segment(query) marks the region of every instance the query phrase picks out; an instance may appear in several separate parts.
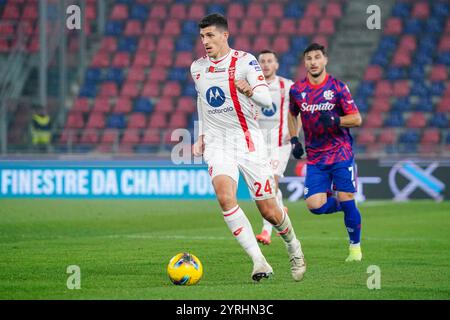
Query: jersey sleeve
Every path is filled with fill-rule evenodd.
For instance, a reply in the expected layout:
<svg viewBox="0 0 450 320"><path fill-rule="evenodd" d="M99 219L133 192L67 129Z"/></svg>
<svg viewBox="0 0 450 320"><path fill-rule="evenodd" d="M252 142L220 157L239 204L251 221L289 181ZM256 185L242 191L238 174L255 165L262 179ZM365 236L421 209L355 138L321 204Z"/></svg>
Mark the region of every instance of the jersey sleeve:
<svg viewBox="0 0 450 320"><path fill-rule="evenodd" d="M293 84L290 88L289 93L289 110L292 115L296 117L299 115L300 109L297 103L296 104L295 93L295 87Z"/></svg>
<svg viewBox="0 0 450 320"><path fill-rule="evenodd" d="M342 109L345 115L352 114L360 112L359 111L354 101L349 89L347 85L341 82L339 85L340 90L339 93L339 102Z"/></svg>
<svg viewBox="0 0 450 320"><path fill-rule="evenodd" d="M203 116L203 112L204 108L203 107L202 102L197 85L197 76L195 76L199 73L197 72L195 66L195 62L192 64L190 69L191 75L194 81L196 92L197 90L197 103L198 123L198 136L203 135L204 135Z"/></svg>
<svg viewBox="0 0 450 320"><path fill-rule="evenodd" d="M243 59L242 57L243 67L245 71L246 77L247 82L249 83L253 90L257 87L260 86L264 86L268 87L260 65L257 60L253 55L249 54L247 54Z"/></svg>

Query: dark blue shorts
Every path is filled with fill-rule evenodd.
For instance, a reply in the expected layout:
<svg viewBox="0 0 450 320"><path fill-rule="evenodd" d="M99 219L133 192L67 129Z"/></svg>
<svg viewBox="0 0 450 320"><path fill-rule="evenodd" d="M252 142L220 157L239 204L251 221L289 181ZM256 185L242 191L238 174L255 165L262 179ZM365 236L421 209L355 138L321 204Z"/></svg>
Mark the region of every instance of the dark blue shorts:
<svg viewBox="0 0 450 320"><path fill-rule="evenodd" d="M304 193L305 199L317 193L325 193L331 190L333 184L333 190L344 192L356 193L356 171L354 159L349 160L327 165L325 164L318 164L314 165L308 164L306 170L306 175Z"/></svg>

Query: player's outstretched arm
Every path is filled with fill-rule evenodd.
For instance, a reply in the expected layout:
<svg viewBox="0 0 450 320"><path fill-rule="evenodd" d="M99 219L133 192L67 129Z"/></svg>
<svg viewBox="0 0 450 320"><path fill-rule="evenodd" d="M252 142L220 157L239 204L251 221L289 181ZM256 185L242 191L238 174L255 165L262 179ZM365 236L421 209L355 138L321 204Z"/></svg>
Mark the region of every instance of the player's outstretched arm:
<svg viewBox="0 0 450 320"><path fill-rule="evenodd" d="M358 112L350 114L340 117L340 126L343 127L351 128L353 127L357 127L361 126L362 122L361 114Z"/></svg>

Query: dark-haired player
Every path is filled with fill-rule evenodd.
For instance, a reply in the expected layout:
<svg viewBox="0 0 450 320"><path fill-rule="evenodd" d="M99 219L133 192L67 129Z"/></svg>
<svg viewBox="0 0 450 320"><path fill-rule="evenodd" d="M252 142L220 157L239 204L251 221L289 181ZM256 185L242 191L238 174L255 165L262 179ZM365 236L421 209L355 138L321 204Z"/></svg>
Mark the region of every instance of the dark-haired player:
<svg viewBox="0 0 450 320"><path fill-rule="evenodd" d="M346 84L330 75L326 72L327 58L325 48L317 43L313 43L304 50L304 61L307 72L306 78L295 83L290 90L290 105L289 128L294 157L299 158L303 155L303 148L297 136L297 116L301 115L301 124L304 132L307 157L307 165L304 194L308 208L314 214L326 214L343 211L345 225L350 239L349 254L346 261L359 261L363 258L360 245L361 231L361 216L354 199L356 174L352 144L352 138L348 128L361 126L361 117ZM337 192L337 197L327 196L327 192L333 183Z"/></svg>

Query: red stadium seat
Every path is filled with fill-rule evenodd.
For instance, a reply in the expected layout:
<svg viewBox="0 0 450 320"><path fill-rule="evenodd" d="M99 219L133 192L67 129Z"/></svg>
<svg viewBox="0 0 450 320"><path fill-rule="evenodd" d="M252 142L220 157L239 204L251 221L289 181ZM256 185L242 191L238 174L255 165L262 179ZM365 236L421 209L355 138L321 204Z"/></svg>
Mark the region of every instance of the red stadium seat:
<svg viewBox="0 0 450 320"><path fill-rule="evenodd" d="M79 142L79 143L84 144L97 144L99 140L98 134L97 131L93 130L84 130L81 135Z"/></svg>
<svg viewBox="0 0 450 320"><path fill-rule="evenodd" d="M342 7L341 3L335 2L330 2L332 3L327 3L325 6L325 17L328 18L341 18L343 14L342 11Z"/></svg>
<svg viewBox="0 0 450 320"><path fill-rule="evenodd" d="M92 112L106 113L110 112L111 108L110 102L109 101L109 97L105 96L101 97L97 97L94 102L94 106L93 107Z"/></svg>
<svg viewBox="0 0 450 320"><path fill-rule="evenodd" d="M381 80L383 73L383 69L378 65L371 65L366 69L364 77L365 82L366 81L376 81Z"/></svg>
<svg viewBox="0 0 450 320"><path fill-rule="evenodd" d="M391 128L384 128L381 132L378 138L378 140L380 143L387 144L394 144L397 140L397 134L395 130Z"/></svg>
<svg viewBox="0 0 450 320"><path fill-rule="evenodd" d="M425 129L424 133L422 137L421 142L423 144L435 144L435 145L439 144L440 140L440 133L439 129L433 128L429 129Z"/></svg>
<svg viewBox="0 0 450 320"><path fill-rule="evenodd" d="M166 80L167 76L167 73L166 68L162 67L155 67L150 69L148 75L148 79L158 81L162 81Z"/></svg>
<svg viewBox="0 0 450 320"><path fill-rule="evenodd" d="M323 35L317 35L312 38L312 43L318 43L326 47L328 47L328 41L327 36Z"/></svg>
<svg viewBox="0 0 450 320"><path fill-rule="evenodd" d="M392 17L388 19L384 28L384 34L391 35L399 35L401 34L403 30L403 26L401 18L393 17Z"/></svg>
<svg viewBox="0 0 450 320"><path fill-rule="evenodd" d="M322 11L320 5L316 3L311 1L307 6L304 15L306 17L311 17L320 18L322 15Z"/></svg>
<svg viewBox="0 0 450 320"><path fill-rule="evenodd" d="M20 10L19 6L15 5L11 3L8 3L5 7L3 12L2 19L3 20L19 20L20 16Z"/></svg>
<svg viewBox="0 0 450 320"><path fill-rule="evenodd" d="M77 130L76 130L69 128L64 128L59 139L59 142L62 143L67 144L67 143L71 144L75 144L78 143L78 135Z"/></svg>
<svg viewBox="0 0 450 320"><path fill-rule="evenodd" d="M284 14L284 12L282 4L278 3L269 3L267 8L266 15L267 17L272 18L283 18Z"/></svg>
<svg viewBox="0 0 450 320"><path fill-rule="evenodd" d="M391 107L391 105L389 101L389 97L376 97L372 102L371 107L371 111L375 111L379 113L384 113L389 111Z"/></svg>
<svg viewBox="0 0 450 320"><path fill-rule="evenodd" d="M155 113L170 113L174 111L174 105L172 97L162 97L157 103L155 106Z"/></svg>
<svg viewBox="0 0 450 320"><path fill-rule="evenodd" d="M141 142L141 144L157 145L161 143L161 137L160 133L158 129L147 129L144 133Z"/></svg>
<svg viewBox="0 0 450 320"><path fill-rule="evenodd" d="M121 144L126 145L131 145L138 144L140 141L140 137L139 130L129 128L125 130L121 140Z"/></svg>
<svg viewBox="0 0 450 320"><path fill-rule="evenodd" d="M232 18L241 19L245 18L244 11L245 13L243 4L242 4L234 2L228 6L228 10L226 15L228 19L229 18Z"/></svg>
<svg viewBox="0 0 450 320"><path fill-rule="evenodd" d="M105 129L103 132L101 140L102 145L103 144L110 144L117 143L118 141L119 135L119 131L116 129Z"/></svg>
<svg viewBox="0 0 450 320"><path fill-rule="evenodd" d="M90 110L89 102L87 98L83 97L78 97L75 101L73 107L72 106L72 111L83 112L89 112Z"/></svg>
<svg viewBox="0 0 450 320"><path fill-rule="evenodd" d="M88 4L86 7L86 9L85 16L87 20L95 20L97 17L96 6L95 2L94 4Z"/></svg>
<svg viewBox="0 0 450 320"><path fill-rule="evenodd" d="M245 21L244 19L241 25L239 33L243 35L253 36L260 33L259 29L257 26L256 20L250 20L246 19Z"/></svg>
<svg viewBox="0 0 450 320"><path fill-rule="evenodd" d="M239 50L248 51L252 50L252 46L250 42L250 38L247 36L237 36L235 39L234 46L235 48L239 48Z"/></svg>
<svg viewBox="0 0 450 320"><path fill-rule="evenodd" d="M448 78L447 69L445 65L434 65L431 70L429 79L432 81L446 81Z"/></svg>
<svg viewBox="0 0 450 320"><path fill-rule="evenodd" d="M403 67L410 66L412 61L410 53L405 51L397 51L393 58L392 63L393 66L399 67Z"/></svg>
<svg viewBox="0 0 450 320"><path fill-rule="evenodd" d="M393 91L392 84L387 80L381 80L376 84L375 91L374 95L380 97L389 97L393 95Z"/></svg>
<svg viewBox="0 0 450 320"><path fill-rule="evenodd" d="M172 54L168 52L164 53L161 53L157 55L155 60L154 63L154 67L161 67L166 68L172 66Z"/></svg>
<svg viewBox="0 0 450 320"><path fill-rule="evenodd" d="M277 52L282 54L283 53L287 51L289 51L290 47L289 38L286 36L279 36L275 38L272 44L272 48L276 48Z"/></svg>
<svg viewBox="0 0 450 320"><path fill-rule="evenodd" d="M448 97L443 97L439 103L436 111L439 112L450 112L450 96L446 96Z"/></svg>
<svg viewBox="0 0 450 320"><path fill-rule="evenodd" d="M282 20L281 19L280 26L278 32L281 35L285 34L286 35L292 35L296 34L297 30L296 26L296 22L294 19L290 18L286 18Z"/></svg>
<svg viewBox="0 0 450 320"><path fill-rule="evenodd" d="M420 112L413 112L413 114L412 112L407 120L406 125L407 128L422 128L426 126L426 118L424 114Z"/></svg>
<svg viewBox="0 0 450 320"><path fill-rule="evenodd" d="M372 144L374 143L376 139L375 134L371 131L365 130L358 134L357 139L357 144L367 145L368 144Z"/></svg>
<svg viewBox="0 0 450 320"><path fill-rule="evenodd" d="M95 112L91 113L89 117L86 125L86 129L100 129L105 127L105 121L104 114L102 113Z"/></svg>
<svg viewBox="0 0 450 320"><path fill-rule="evenodd" d="M416 2L412 10L411 17L417 18L420 19L424 19L428 18L430 14L430 10L429 5L427 2L423 1L423 2Z"/></svg>
<svg viewBox="0 0 450 320"><path fill-rule="evenodd" d="M38 5L27 4L24 8L22 16L22 19L34 20L38 20L37 19L39 15Z"/></svg>
<svg viewBox="0 0 450 320"><path fill-rule="evenodd" d="M265 17L263 5L259 3L251 2L247 7L246 13L246 17L249 19L262 19Z"/></svg>
<svg viewBox="0 0 450 320"><path fill-rule="evenodd" d="M113 113L127 113L131 112L132 108L132 106L131 99L128 97L123 97L121 96L117 98L115 105L113 109Z"/></svg>
<svg viewBox="0 0 450 320"><path fill-rule="evenodd" d="M112 66L115 67L120 68L124 68L129 67L130 63L130 56L128 52L118 52L114 57L112 62Z"/></svg>
<svg viewBox="0 0 450 320"><path fill-rule="evenodd" d="M141 95L147 97L158 97L160 94L160 86L158 81L155 81L151 80L146 83L145 84L142 90L142 91Z"/></svg>
<svg viewBox="0 0 450 320"><path fill-rule="evenodd" d="M108 53L99 51L100 52L97 52L92 60L91 65L93 67L101 68L105 68L109 66L110 62L110 58Z"/></svg>
<svg viewBox="0 0 450 320"><path fill-rule="evenodd" d="M277 29L276 25L275 20L271 19L265 19L261 21L259 28L259 30L261 30L264 35L268 35L272 36L276 34L277 33Z"/></svg>
<svg viewBox="0 0 450 320"><path fill-rule="evenodd" d="M181 86L179 82L177 81L169 81L164 84L163 89L162 96L165 97L179 97L181 94Z"/></svg>
<svg viewBox="0 0 450 320"><path fill-rule="evenodd" d="M174 3L170 8L169 14L170 18L174 19L178 19L182 20L186 19L187 13L187 11L185 5L182 3Z"/></svg>
<svg viewBox="0 0 450 320"><path fill-rule="evenodd" d="M154 51L156 48L155 40L152 36L144 35L139 41L138 50L137 54L142 53L149 54L149 52Z"/></svg>
<svg viewBox="0 0 450 320"><path fill-rule="evenodd" d="M176 36L180 35L181 31L181 29L180 22L176 20L168 20L170 21L166 21L166 22L163 29L163 35L169 35Z"/></svg>
<svg viewBox="0 0 450 320"><path fill-rule="evenodd" d="M450 33L450 18L447 18L447 19L444 32L446 33Z"/></svg>
<svg viewBox="0 0 450 320"><path fill-rule="evenodd" d="M145 25L144 32L145 35L151 35L160 36L162 32L162 24L160 21L153 19L151 19L147 21Z"/></svg>
<svg viewBox="0 0 450 320"><path fill-rule="evenodd" d="M144 113L136 112L130 115L128 119L128 128L136 128L134 129L141 128L145 128L147 123L147 121L146 117Z"/></svg>
<svg viewBox="0 0 450 320"><path fill-rule="evenodd" d="M124 34L126 36L140 36L143 32L141 22L138 20L128 20L125 27Z"/></svg>
<svg viewBox="0 0 450 320"><path fill-rule="evenodd" d="M176 128L186 128L187 126L187 122L186 115L187 114L183 113L176 112L171 115L169 122L168 127L173 129Z"/></svg>
<svg viewBox="0 0 450 320"><path fill-rule="evenodd" d="M229 28L230 35L235 36L239 34L239 26L238 19L228 19L228 30Z"/></svg>
<svg viewBox="0 0 450 320"><path fill-rule="evenodd" d="M180 52L176 54L174 65L176 67L181 67L186 68L190 67L191 64L194 58L191 52Z"/></svg>
<svg viewBox="0 0 450 320"><path fill-rule="evenodd" d="M409 52L414 52L416 49L417 45L417 41L414 35L404 35L401 39L399 44L398 46L399 50Z"/></svg>
<svg viewBox="0 0 450 320"><path fill-rule="evenodd" d="M383 119L380 113L371 111L366 116L363 122L365 128L378 128L382 127L383 121Z"/></svg>
<svg viewBox="0 0 450 320"><path fill-rule="evenodd" d="M147 52L137 52L134 59L132 66L132 68L146 68L150 66L151 64L151 55Z"/></svg>
<svg viewBox="0 0 450 320"><path fill-rule="evenodd" d="M74 129L82 128L84 127L84 123L83 116L81 112L75 112L71 111L68 115L66 125L67 128Z"/></svg>
<svg viewBox="0 0 450 320"><path fill-rule="evenodd" d="M176 111L179 112L184 112L191 113L195 111L196 111L196 106L193 98L189 97L181 97L178 101Z"/></svg>
<svg viewBox="0 0 450 320"><path fill-rule="evenodd" d="M172 38L162 37L158 40L157 45L157 51L158 53L163 52L167 54L167 53L171 53L173 52L175 47L174 42L174 41Z"/></svg>
<svg viewBox="0 0 450 320"><path fill-rule="evenodd" d="M128 18L128 6L124 4L117 4L113 7L111 15L111 20L124 20Z"/></svg>
<svg viewBox="0 0 450 320"><path fill-rule="evenodd" d="M270 42L268 37L263 35L259 35L261 36L257 36L252 46L255 53L256 53L265 49L271 48L270 47Z"/></svg>
<svg viewBox="0 0 450 320"><path fill-rule="evenodd" d="M116 83L112 81L107 81L109 82L105 82L100 85L100 89L99 96L108 97L114 97L118 95L118 90L117 85Z"/></svg>
<svg viewBox="0 0 450 320"><path fill-rule="evenodd" d="M299 21L299 24L297 28L297 33L300 35L312 35L316 32L315 27L314 20L308 16L305 16L308 18L304 18Z"/></svg>
<svg viewBox="0 0 450 320"><path fill-rule="evenodd" d="M134 81L132 82L140 81L144 81L146 77L145 73L145 69L140 66L132 66L128 71L127 77L127 81Z"/></svg>
<svg viewBox="0 0 450 320"><path fill-rule="evenodd" d="M138 96L139 96L140 91L139 86L139 82L137 81L128 81L122 86L121 95L122 96L133 98L135 98Z"/></svg>
<svg viewBox="0 0 450 320"><path fill-rule="evenodd" d="M203 5L199 4L193 4L189 6L188 15L188 19L196 21L199 20L206 15L206 13Z"/></svg>
<svg viewBox="0 0 450 320"><path fill-rule="evenodd" d="M101 39L100 47L99 52L116 52L117 50L117 38L112 36L106 36Z"/></svg>
<svg viewBox="0 0 450 320"><path fill-rule="evenodd" d="M438 50L439 52L443 52L450 51L450 35L445 35L443 36L442 36L440 41L439 43Z"/></svg>
<svg viewBox="0 0 450 320"><path fill-rule="evenodd" d="M333 20L325 19L321 19L320 21L319 19L319 24L318 28L317 33L326 35L330 35L335 33L335 27L334 22Z"/></svg>
<svg viewBox="0 0 450 320"><path fill-rule="evenodd" d="M393 91L394 96L399 97L401 97L408 96L410 91L409 81L407 80L396 80L394 84L394 93Z"/></svg>
<svg viewBox="0 0 450 320"><path fill-rule="evenodd" d="M167 126L167 122L166 115L165 113L155 112L151 115L151 116L148 127L151 128L155 129L160 128L166 128Z"/></svg>
<svg viewBox="0 0 450 320"><path fill-rule="evenodd" d="M149 15L150 20L161 19L161 20L165 20L167 17L168 16L166 6L161 4L152 4L151 8L150 17Z"/></svg>

